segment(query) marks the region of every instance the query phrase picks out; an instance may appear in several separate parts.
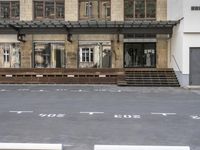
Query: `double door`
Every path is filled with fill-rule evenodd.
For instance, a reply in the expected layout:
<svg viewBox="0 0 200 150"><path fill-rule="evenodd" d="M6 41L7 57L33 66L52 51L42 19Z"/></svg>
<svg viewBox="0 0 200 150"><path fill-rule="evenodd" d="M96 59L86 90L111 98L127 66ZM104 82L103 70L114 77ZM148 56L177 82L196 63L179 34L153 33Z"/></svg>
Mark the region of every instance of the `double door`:
<svg viewBox="0 0 200 150"><path fill-rule="evenodd" d="M124 67L127 68L152 68L156 67L156 43L125 43L124 48Z"/></svg>

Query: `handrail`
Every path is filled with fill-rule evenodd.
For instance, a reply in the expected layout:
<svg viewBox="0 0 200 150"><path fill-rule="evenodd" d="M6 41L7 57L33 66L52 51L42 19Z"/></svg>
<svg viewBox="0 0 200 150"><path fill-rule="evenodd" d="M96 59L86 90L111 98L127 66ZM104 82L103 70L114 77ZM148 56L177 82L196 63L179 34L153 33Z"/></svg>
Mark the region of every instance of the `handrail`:
<svg viewBox="0 0 200 150"><path fill-rule="evenodd" d="M178 69L181 73L182 73L182 72L178 64L174 55L172 55L173 58Z"/></svg>

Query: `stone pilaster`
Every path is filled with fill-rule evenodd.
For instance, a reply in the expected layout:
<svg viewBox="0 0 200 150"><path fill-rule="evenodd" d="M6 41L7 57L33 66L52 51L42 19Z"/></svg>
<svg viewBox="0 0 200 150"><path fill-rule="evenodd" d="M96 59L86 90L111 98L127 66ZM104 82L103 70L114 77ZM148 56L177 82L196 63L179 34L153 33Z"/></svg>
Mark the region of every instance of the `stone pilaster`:
<svg viewBox="0 0 200 150"><path fill-rule="evenodd" d="M31 0L20 0L20 20L29 21L33 20L33 1Z"/></svg>
<svg viewBox="0 0 200 150"><path fill-rule="evenodd" d="M119 38L119 42L118 40L118 36L116 35L114 35L114 40L112 42L112 68L123 68L123 35L120 35Z"/></svg>
<svg viewBox="0 0 200 150"><path fill-rule="evenodd" d="M111 0L111 21L123 21L124 19L124 0Z"/></svg>
<svg viewBox="0 0 200 150"><path fill-rule="evenodd" d="M24 42L21 42L21 68L32 68L32 48L33 50L32 46L33 36L31 35L26 35L25 40L27 42L22 43Z"/></svg>
<svg viewBox="0 0 200 150"><path fill-rule="evenodd" d="M156 9L157 13L156 11L157 16L156 17L158 21L162 21L160 20L164 21L162 20L167 20L167 0L157 0L157 11Z"/></svg>
<svg viewBox="0 0 200 150"><path fill-rule="evenodd" d="M78 0L65 0L65 20L68 21L78 21L79 16L78 11L79 3L78 5Z"/></svg>
<svg viewBox="0 0 200 150"><path fill-rule="evenodd" d="M157 52L157 68L167 68L168 66L168 43L167 39L163 39L159 38L157 40L157 48L156 46Z"/></svg>
<svg viewBox="0 0 200 150"><path fill-rule="evenodd" d="M67 66L65 67L70 68L77 68L78 56L77 57L78 49L78 35L73 35L72 38L72 42L66 41L66 45L67 51L66 56L67 54Z"/></svg>

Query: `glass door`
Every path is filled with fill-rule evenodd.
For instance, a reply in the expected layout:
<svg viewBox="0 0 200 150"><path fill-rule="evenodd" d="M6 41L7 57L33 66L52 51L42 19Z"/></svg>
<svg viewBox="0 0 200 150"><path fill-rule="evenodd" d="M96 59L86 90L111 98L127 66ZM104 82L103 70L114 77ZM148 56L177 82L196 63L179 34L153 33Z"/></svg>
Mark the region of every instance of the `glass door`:
<svg viewBox="0 0 200 150"><path fill-rule="evenodd" d="M156 67L156 44L154 43L125 43L124 54L124 67L127 68L144 68L149 67L151 68Z"/></svg>

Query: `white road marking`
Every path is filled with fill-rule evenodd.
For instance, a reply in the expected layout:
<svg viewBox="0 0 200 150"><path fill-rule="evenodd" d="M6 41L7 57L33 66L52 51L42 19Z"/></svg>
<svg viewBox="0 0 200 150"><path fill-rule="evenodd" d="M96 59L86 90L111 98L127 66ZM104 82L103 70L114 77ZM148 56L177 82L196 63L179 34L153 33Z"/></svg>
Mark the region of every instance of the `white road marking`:
<svg viewBox="0 0 200 150"><path fill-rule="evenodd" d="M87 114L91 115L98 114L104 114L104 112L80 112L80 114Z"/></svg>
<svg viewBox="0 0 200 150"><path fill-rule="evenodd" d="M68 145L64 144L63 147L72 147L74 145Z"/></svg>
<svg viewBox="0 0 200 150"><path fill-rule="evenodd" d="M114 115L114 118L123 119L141 119L141 115L125 115L127 114L123 115L119 114L120 115Z"/></svg>
<svg viewBox="0 0 200 150"><path fill-rule="evenodd" d="M94 148L94 150L190 150L190 147L188 146L139 146L123 145L95 145Z"/></svg>
<svg viewBox="0 0 200 150"><path fill-rule="evenodd" d="M0 90L2 92L7 92L9 90L3 89Z"/></svg>
<svg viewBox="0 0 200 150"><path fill-rule="evenodd" d="M167 116L172 115L176 115L176 113L150 113L153 115L160 115Z"/></svg>
<svg viewBox="0 0 200 150"><path fill-rule="evenodd" d="M39 114L39 117L45 118L43 117L52 118L61 118L65 117L66 114Z"/></svg>
<svg viewBox="0 0 200 150"><path fill-rule="evenodd" d="M200 115L193 115L189 116L193 118L191 119L200 120Z"/></svg>
<svg viewBox="0 0 200 150"><path fill-rule="evenodd" d="M0 143L0 150L62 150L62 144L41 144L25 143Z"/></svg>
<svg viewBox="0 0 200 150"><path fill-rule="evenodd" d="M33 113L33 111L8 111L11 113L15 113L19 114L26 113Z"/></svg>
<svg viewBox="0 0 200 150"><path fill-rule="evenodd" d="M31 89L18 89L18 91L29 91Z"/></svg>

